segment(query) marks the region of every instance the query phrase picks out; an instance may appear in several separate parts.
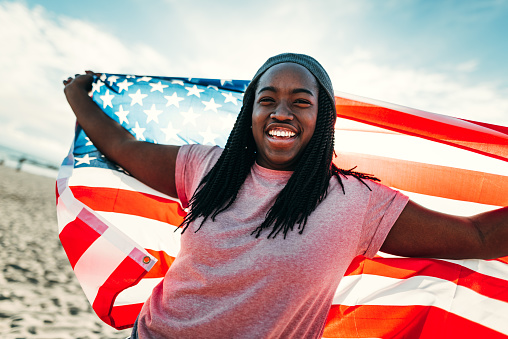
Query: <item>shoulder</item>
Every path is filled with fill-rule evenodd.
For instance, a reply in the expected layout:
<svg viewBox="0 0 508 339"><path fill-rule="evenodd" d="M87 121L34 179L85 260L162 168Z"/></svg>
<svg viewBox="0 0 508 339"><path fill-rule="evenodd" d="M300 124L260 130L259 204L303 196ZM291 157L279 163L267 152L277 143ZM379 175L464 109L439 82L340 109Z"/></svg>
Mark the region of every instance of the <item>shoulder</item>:
<svg viewBox="0 0 508 339"><path fill-rule="evenodd" d="M196 166L211 165L215 164L215 163L222 153L223 149L217 146L211 146L196 144L189 145L182 145L178 153L177 159L177 163L181 164L185 164L185 166Z"/></svg>

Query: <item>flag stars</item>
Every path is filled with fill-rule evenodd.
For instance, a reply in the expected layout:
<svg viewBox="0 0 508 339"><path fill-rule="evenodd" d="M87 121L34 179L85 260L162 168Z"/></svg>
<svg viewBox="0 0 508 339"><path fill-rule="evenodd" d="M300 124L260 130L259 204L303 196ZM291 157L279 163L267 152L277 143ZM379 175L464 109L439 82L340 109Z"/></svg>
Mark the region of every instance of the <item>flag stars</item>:
<svg viewBox="0 0 508 339"><path fill-rule="evenodd" d="M120 105L119 110L116 112L115 113L119 118L119 120L120 124L124 123L129 124L129 122L127 118L127 116L129 113L129 111L124 111L123 107L124 106Z"/></svg>
<svg viewBox="0 0 508 339"><path fill-rule="evenodd" d="M204 145L208 143L214 145L216 145L215 139L220 135L211 132L211 129L209 125L206 130L206 131L198 133L203 137L203 141L202 144Z"/></svg>
<svg viewBox="0 0 508 339"><path fill-rule="evenodd" d="M233 83L232 79L222 79L220 80L221 86L223 86L228 83L232 85L233 85Z"/></svg>
<svg viewBox="0 0 508 339"><path fill-rule="evenodd" d="M75 166L77 166L85 164L90 165L90 161L94 160L97 158L95 157L90 157L89 154L85 154L84 157L81 158L75 157L76 162Z"/></svg>
<svg viewBox="0 0 508 339"><path fill-rule="evenodd" d="M162 110L158 110L155 108L155 104L152 104L150 110L144 110L144 111L147 115L147 119L146 121L147 125L150 121L154 121L159 124L158 117L163 111Z"/></svg>
<svg viewBox="0 0 508 339"><path fill-rule="evenodd" d="M106 81L109 82L109 85L112 86L114 82L115 83L119 78L120 77L113 75L112 75L108 77Z"/></svg>
<svg viewBox="0 0 508 339"><path fill-rule="evenodd" d="M233 127L236 121L236 119L237 117L230 113L225 117L222 117L221 119L223 123L222 124L224 129L229 130L231 130Z"/></svg>
<svg viewBox="0 0 508 339"><path fill-rule="evenodd" d="M217 108L222 107L222 105L215 103L214 98L211 98L210 101L206 102L207 101L202 101L202 103L206 106L204 110L204 111L211 110L212 110L217 113Z"/></svg>
<svg viewBox="0 0 508 339"><path fill-rule="evenodd" d="M138 104L142 106L143 106L143 104L142 100L148 96L147 94L141 94L140 90L139 88L135 94L127 94L132 98L131 105L132 106Z"/></svg>
<svg viewBox="0 0 508 339"><path fill-rule="evenodd" d="M163 128L161 129L166 136L166 141L169 141L170 139L174 139L178 140L178 134L180 131L180 130L173 128L173 126L171 122L170 121L167 128Z"/></svg>
<svg viewBox="0 0 508 339"><path fill-rule="evenodd" d="M163 97L167 100L166 107L173 105L178 108L179 108L179 102L183 100L184 100L184 98L178 97L177 93L175 92L170 96L165 96Z"/></svg>
<svg viewBox="0 0 508 339"><path fill-rule="evenodd" d="M171 82L172 84L176 84L182 86L184 86L184 82L181 80L172 80Z"/></svg>
<svg viewBox="0 0 508 339"><path fill-rule="evenodd" d="M198 89L196 85L192 86L194 87L185 87L186 90L188 90L187 96L196 95L194 96L200 97L200 93L206 91L202 89Z"/></svg>
<svg viewBox="0 0 508 339"><path fill-rule="evenodd" d="M153 83L149 83L149 84L152 88L150 92L159 91L161 93L163 93L163 89L169 87L168 85L162 85L161 81L160 80L157 84Z"/></svg>
<svg viewBox="0 0 508 339"><path fill-rule="evenodd" d="M230 92L226 93L221 93L225 98L224 104L230 102L237 106L237 100L238 100L235 96L234 98L233 94Z"/></svg>
<svg viewBox="0 0 508 339"><path fill-rule="evenodd" d="M144 141L146 140L143 134L144 133L146 129L140 127L138 121L137 123L136 121L135 126L132 130L135 134L136 139L139 140Z"/></svg>
<svg viewBox="0 0 508 339"><path fill-rule="evenodd" d="M85 137L85 138L87 141L85 145L86 146L90 146L94 144L92 143L89 137Z"/></svg>
<svg viewBox="0 0 508 339"><path fill-rule="evenodd" d="M109 88L107 91L106 89L106 94L98 97L103 101L103 108L109 107L113 108L112 101L112 100L114 97L114 95L111 95L109 92Z"/></svg>
<svg viewBox="0 0 508 339"><path fill-rule="evenodd" d="M195 126L196 126L196 120L200 115L193 112L193 108L191 106L188 112L180 112L180 113L184 118L182 125L185 125L189 123Z"/></svg>
<svg viewBox="0 0 508 339"><path fill-rule="evenodd" d="M149 82L152 78L150 77L144 76L138 79L137 78L137 82Z"/></svg>
<svg viewBox="0 0 508 339"><path fill-rule="evenodd" d="M119 89L119 93L121 93L123 90L128 91L129 86L133 85L133 83L128 81L126 78L123 82L117 83Z"/></svg>
<svg viewBox="0 0 508 339"><path fill-rule="evenodd" d="M100 91L101 87L105 84L103 82L99 80L99 81L92 83L92 93L96 92L100 93Z"/></svg>

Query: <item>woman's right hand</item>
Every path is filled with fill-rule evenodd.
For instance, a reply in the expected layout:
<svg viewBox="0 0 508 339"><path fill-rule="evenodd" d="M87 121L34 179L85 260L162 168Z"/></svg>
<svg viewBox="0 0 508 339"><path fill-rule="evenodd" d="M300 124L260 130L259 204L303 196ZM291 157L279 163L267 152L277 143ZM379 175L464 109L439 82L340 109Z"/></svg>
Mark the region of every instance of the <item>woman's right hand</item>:
<svg viewBox="0 0 508 339"><path fill-rule="evenodd" d="M67 91L75 89L84 91L87 93L92 90L92 84L94 80L94 76L99 77L101 76L101 73L95 73L92 71L87 70L84 74L76 74L74 78L69 76L66 80L63 80L64 87L64 91L67 95Z"/></svg>

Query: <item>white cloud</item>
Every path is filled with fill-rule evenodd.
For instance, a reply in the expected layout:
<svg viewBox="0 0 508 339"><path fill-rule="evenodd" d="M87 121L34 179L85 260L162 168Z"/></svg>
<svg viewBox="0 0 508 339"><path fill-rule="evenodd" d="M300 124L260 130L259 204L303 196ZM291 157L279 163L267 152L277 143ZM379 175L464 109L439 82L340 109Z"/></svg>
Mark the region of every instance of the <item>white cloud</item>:
<svg viewBox="0 0 508 339"><path fill-rule="evenodd" d="M97 71L155 74L169 73L170 67L168 60L149 47L142 45L127 46L112 35L89 23L69 18L52 16L39 6L32 9L21 3L6 2L0 4L0 21L2 25L0 32L0 42L2 49L0 56L0 69L2 76L0 87L0 121L2 128L0 135L0 143L25 152L43 156L57 162L65 156L72 139L74 117L67 104L63 92L62 79L90 68Z"/></svg>
<svg viewBox="0 0 508 339"><path fill-rule="evenodd" d="M508 98L504 90L491 83L465 84L453 77L453 73L441 73L424 70L402 68L395 66L376 63L375 56L371 55L366 51L357 50L348 57L342 60L330 70L330 75L334 82L335 90L373 98L414 108L452 116L497 124L507 125Z"/></svg>

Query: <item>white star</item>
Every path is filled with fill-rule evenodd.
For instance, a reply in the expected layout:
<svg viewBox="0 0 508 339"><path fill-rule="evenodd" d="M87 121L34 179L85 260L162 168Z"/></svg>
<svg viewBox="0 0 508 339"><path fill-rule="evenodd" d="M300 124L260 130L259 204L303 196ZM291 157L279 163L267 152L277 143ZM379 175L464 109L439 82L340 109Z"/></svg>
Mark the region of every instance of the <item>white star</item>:
<svg viewBox="0 0 508 339"><path fill-rule="evenodd" d="M178 141L178 137L177 135L180 131L180 130L173 128L172 124L170 121L167 128L162 128L161 130L165 133L166 137L166 141L168 141L171 139L177 139Z"/></svg>
<svg viewBox="0 0 508 339"><path fill-rule="evenodd" d="M234 104L235 105L237 105L237 100L238 100L235 96L234 98L233 94L230 92L226 93L221 93L225 98L224 104L225 103L230 102Z"/></svg>
<svg viewBox="0 0 508 339"><path fill-rule="evenodd" d="M129 86L133 85L133 83L132 82L128 82L126 78L123 82L117 83L117 84L119 88L119 92L120 94L123 90L128 91Z"/></svg>
<svg viewBox="0 0 508 339"><path fill-rule="evenodd" d="M171 105L173 105L178 108L179 108L179 102L183 100L184 100L184 98L178 97L177 93L175 92L170 96L164 96L164 98L168 100L166 106L167 107Z"/></svg>
<svg viewBox="0 0 508 339"><path fill-rule="evenodd" d="M224 86L224 84L229 83L232 85L233 85L232 79L221 79L220 82L221 82L221 86Z"/></svg>
<svg viewBox="0 0 508 339"><path fill-rule="evenodd" d="M135 136L137 140L141 140L145 141L146 140L143 134L145 130L145 128L141 128L138 123L137 121L135 125L135 126L132 130L135 134Z"/></svg>
<svg viewBox="0 0 508 339"><path fill-rule="evenodd" d="M202 144L204 145L208 143L213 144L211 145L216 145L215 138L216 138L220 135L211 132L210 126L208 126L206 131L204 132L200 132L199 134L203 137L203 141Z"/></svg>
<svg viewBox="0 0 508 339"><path fill-rule="evenodd" d="M157 123L158 123L158 115L159 115L164 111L160 110L156 110L155 108L155 104L152 104L150 110L144 110L144 111L147 115L147 119L146 123L148 123L153 120L154 121Z"/></svg>
<svg viewBox="0 0 508 339"><path fill-rule="evenodd" d="M126 75L126 78L135 78L135 76L133 75Z"/></svg>
<svg viewBox="0 0 508 339"><path fill-rule="evenodd" d="M168 85L162 85L161 81L159 81L158 84L150 83L149 84L152 88L150 92L159 91L162 93L163 93L163 89L168 87Z"/></svg>
<svg viewBox="0 0 508 339"><path fill-rule="evenodd" d="M198 89L196 85L192 86L194 87L185 87L186 90L188 90L188 92L187 96L193 95L197 95L195 96L200 97L200 93L205 91L201 89Z"/></svg>
<svg viewBox="0 0 508 339"><path fill-rule="evenodd" d="M86 164L90 165L90 161L97 159L94 157L89 157L89 154L85 154L85 156L81 158L75 157L76 162L75 166L81 165L82 164Z"/></svg>
<svg viewBox="0 0 508 339"><path fill-rule="evenodd" d="M109 85L112 86L113 84L114 83L120 78L114 75L112 75L111 77L110 75L107 79L107 82L109 82Z"/></svg>
<svg viewBox="0 0 508 339"><path fill-rule="evenodd" d="M140 90L139 88L135 94L128 94L132 99L131 106L135 105L136 103L142 106L143 106L142 100L148 96L147 94L141 94Z"/></svg>
<svg viewBox="0 0 508 339"><path fill-rule="evenodd" d="M85 138L87 141L88 142L84 145L86 146L93 145L93 144L90 139L89 137L85 137Z"/></svg>
<svg viewBox="0 0 508 339"><path fill-rule="evenodd" d="M218 87L214 85L208 85L207 88L210 88L215 90L218 91Z"/></svg>
<svg viewBox="0 0 508 339"><path fill-rule="evenodd" d="M190 123L196 126L196 119L201 115L193 113L193 108L191 107L188 112L180 112L180 113L184 118L182 125L187 125L185 124Z"/></svg>
<svg viewBox="0 0 508 339"><path fill-rule="evenodd" d="M100 80L102 80L104 83L104 80L105 82L107 77L105 73L103 73L102 75L101 73Z"/></svg>
<svg viewBox="0 0 508 339"><path fill-rule="evenodd" d="M172 80L171 83L173 84L177 84L179 85L184 86L184 82L181 80Z"/></svg>
<svg viewBox="0 0 508 339"><path fill-rule="evenodd" d="M101 81L96 81L98 82L92 83L92 93L97 92L99 93L100 92L100 88L105 84Z"/></svg>
<svg viewBox="0 0 508 339"><path fill-rule="evenodd" d="M222 105L218 104L215 103L214 98L210 98L212 99L208 102L204 101L201 102L206 106L204 110L204 111L211 110L212 110L217 113L217 108L222 107Z"/></svg>
<svg viewBox="0 0 508 339"><path fill-rule="evenodd" d="M222 117L221 119L223 123L223 128L227 130L231 130L233 127L236 121L236 119L237 117L231 114L229 114L225 117Z"/></svg>
<svg viewBox="0 0 508 339"><path fill-rule="evenodd" d="M114 97L114 95L111 95L109 92L109 88L107 91L106 89L106 94L98 97L103 101L103 108L105 108L108 106L112 107L113 109L112 100Z"/></svg>
<svg viewBox="0 0 508 339"><path fill-rule="evenodd" d="M139 82L143 81L148 82L153 78L150 77L144 76L140 78L136 81Z"/></svg>
<svg viewBox="0 0 508 339"><path fill-rule="evenodd" d="M129 124L129 122L127 118L127 116L129 113L129 111L124 111L122 105L120 105L119 110L116 112L114 113L119 117L120 121L120 125L121 124L124 122L127 124Z"/></svg>

